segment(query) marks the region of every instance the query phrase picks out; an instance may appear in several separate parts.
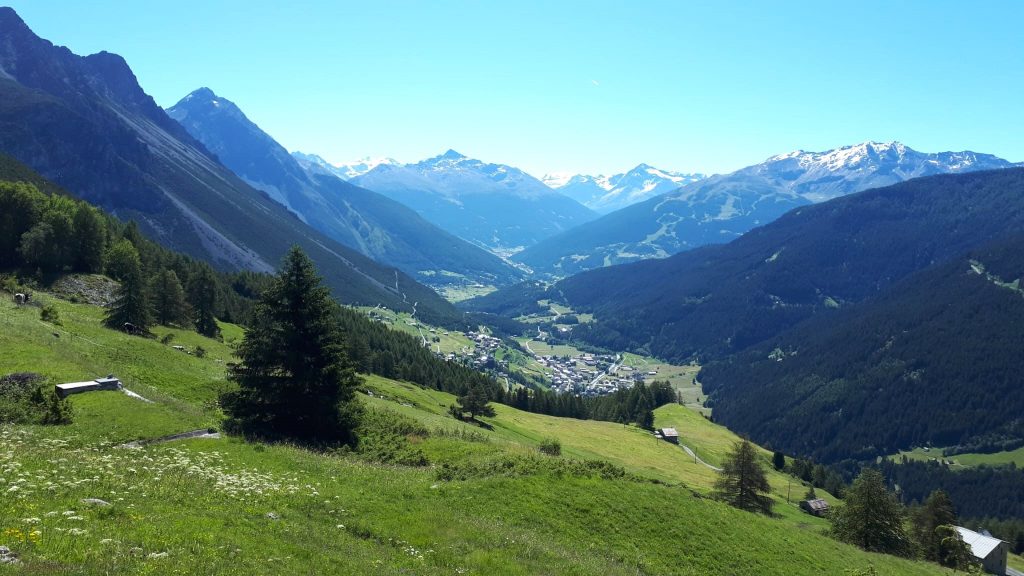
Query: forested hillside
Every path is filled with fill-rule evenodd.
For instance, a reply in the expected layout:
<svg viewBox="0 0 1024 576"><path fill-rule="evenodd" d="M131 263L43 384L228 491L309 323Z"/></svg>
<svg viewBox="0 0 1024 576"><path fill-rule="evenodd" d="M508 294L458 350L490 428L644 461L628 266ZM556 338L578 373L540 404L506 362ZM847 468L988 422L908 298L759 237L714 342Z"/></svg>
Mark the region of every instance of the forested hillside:
<svg viewBox="0 0 1024 576"><path fill-rule="evenodd" d="M60 188L8 157L0 155L0 270L16 271L44 286L67 272L90 274L103 273L118 279L123 278L133 266L135 273L154 282L173 275L182 304L187 297L191 305L182 307L166 323L191 327L200 316L208 330L214 317L233 322L245 322L251 310L253 299L265 283L265 276L247 272L226 273L216 271L208 264L163 248L142 235L134 223L126 224L81 201L75 200ZM155 297L152 312L163 314L163 310L157 310Z"/></svg>
<svg viewBox="0 0 1024 576"><path fill-rule="evenodd" d="M875 299L839 311L818 316L789 331L745 351L706 365L699 376L717 420L740 432L789 452L810 455L822 461L850 458L865 460L915 446L962 447L960 451L985 452L1014 448L1024 442L1024 397L1020 375L1024 370L1024 291L1020 288L1024 269L1024 237L1018 235L913 275Z"/></svg>
<svg viewBox="0 0 1024 576"><path fill-rule="evenodd" d="M922 178L793 210L771 224L753 230L727 245L704 247L661 260L646 261L582 273L553 285L543 296L570 305L575 311L593 313L597 321L577 327L573 337L616 350L637 349L674 361L721 357L764 341L810 317L877 296L913 272L942 263L1024 227L1024 169L1003 170ZM517 307L513 289L506 289L464 304L478 311L519 310L536 300L537 294L528 291Z"/></svg>

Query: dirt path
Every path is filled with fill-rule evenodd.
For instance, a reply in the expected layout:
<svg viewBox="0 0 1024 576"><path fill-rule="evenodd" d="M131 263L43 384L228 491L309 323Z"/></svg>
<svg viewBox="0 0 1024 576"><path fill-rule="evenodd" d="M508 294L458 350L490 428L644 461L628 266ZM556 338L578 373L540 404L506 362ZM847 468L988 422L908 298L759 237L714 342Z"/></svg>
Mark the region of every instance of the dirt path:
<svg viewBox="0 0 1024 576"><path fill-rule="evenodd" d="M687 446L680 444L680 446L690 457L694 458L696 462L705 466L712 470L718 472L722 472L722 468L717 467L710 464L704 461L697 456L692 449Z"/></svg>
<svg viewBox="0 0 1024 576"><path fill-rule="evenodd" d="M151 439L134 441L123 444L117 446L117 448L136 449L141 448L148 445L157 444L196 438L210 438L214 439L222 437L219 432L212 432L208 429L200 429L187 432Z"/></svg>

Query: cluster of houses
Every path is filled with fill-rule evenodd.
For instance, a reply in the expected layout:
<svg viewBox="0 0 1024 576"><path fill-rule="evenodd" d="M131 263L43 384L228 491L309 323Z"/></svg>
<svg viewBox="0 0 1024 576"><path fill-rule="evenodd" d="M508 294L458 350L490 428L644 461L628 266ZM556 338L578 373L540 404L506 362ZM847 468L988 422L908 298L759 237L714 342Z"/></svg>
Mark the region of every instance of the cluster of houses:
<svg viewBox="0 0 1024 576"><path fill-rule="evenodd" d="M557 391L592 396L609 394L619 389L630 388L638 381L642 381L649 375L656 375L656 372L650 373L619 364L616 356L584 353L574 356L559 356L549 355L537 356L538 362L549 370L553 389Z"/></svg>
<svg viewBox="0 0 1024 576"><path fill-rule="evenodd" d="M467 356L468 364L476 368L481 369L487 367L494 367L495 361L495 355L501 344L500 339L481 332L470 332L465 335L476 344L473 350L467 350L465 356Z"/></svg>

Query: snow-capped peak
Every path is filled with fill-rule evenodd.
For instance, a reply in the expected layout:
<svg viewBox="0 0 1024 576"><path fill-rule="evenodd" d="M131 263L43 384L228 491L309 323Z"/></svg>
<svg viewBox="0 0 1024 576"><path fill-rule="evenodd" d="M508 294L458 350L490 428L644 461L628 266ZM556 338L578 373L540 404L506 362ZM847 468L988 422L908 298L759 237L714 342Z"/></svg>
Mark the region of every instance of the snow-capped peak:
<svg viewBox="0 0 1024 576"><path fill-rule="evenodd" d="M540 180L549 187L553 189L557 189L569 183L571 179L577 175L567 172L552 172L544 175Z"/></svg>
<svg viewBox="0 0 1024 576"><path fill-rule="evenodd" d="M544 182L550 187L554 188L591 208L600 212L607 212L621 208L660 194L666 193L688 183L703 179L705 174L688 174L658 169L645 163L641 163L627 172L609 176L599 175L579 175L569 176L564 173L556 173L545 177Z"/></svg>
<svg viewBox="0 0 1024 576"><path fill-rule="evenodd" d="M364 174L381 165L399 165L397 161L388 157L365 157L355 161L340 163L331 163L316 154L306 154L295 150L292 154L304 167L320 172L331 174L344 180L348 180Z"/></svg>
<svg viewBox="0 0 1024 576"><path fill-rule="evenodd" d="M829 170L837 170L842 168L855 166L867 161L884 157L891 158L898 161L903 159L908 151L914 152L898 141L884 142L867 141L857 144L843 147L823 152L811 152L800 150L771 157L765 163L770 163L796 159L801 167L821 166Z"/></svg>

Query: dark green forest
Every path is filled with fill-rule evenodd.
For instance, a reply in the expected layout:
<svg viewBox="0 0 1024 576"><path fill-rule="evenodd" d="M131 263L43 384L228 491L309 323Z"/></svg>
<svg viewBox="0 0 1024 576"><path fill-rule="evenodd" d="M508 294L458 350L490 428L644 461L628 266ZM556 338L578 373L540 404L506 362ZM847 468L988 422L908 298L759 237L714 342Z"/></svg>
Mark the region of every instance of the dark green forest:
<svg viewBox="0 0 1024 576"><path fill-rule="evenodd" d="M1024 368L1024 296L1017 281L1024 273L1024 238L1018 237L997 243L911 277L879 298L808 322L794 330L740 354L706 365L699 376L718 420L733 429L787 451L829 462L847 458L865 460L915 446L954 446L979 451L997 451L1020 444L1024 406L1020 376Z"/></svg>

